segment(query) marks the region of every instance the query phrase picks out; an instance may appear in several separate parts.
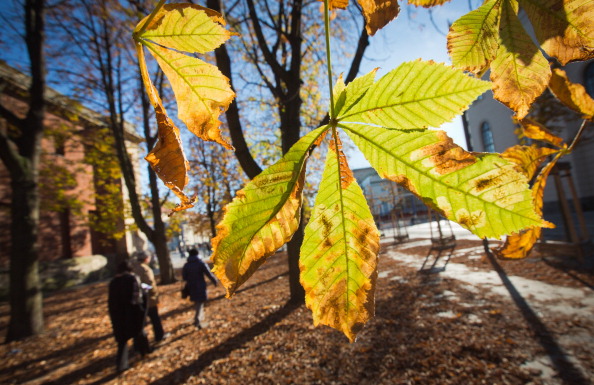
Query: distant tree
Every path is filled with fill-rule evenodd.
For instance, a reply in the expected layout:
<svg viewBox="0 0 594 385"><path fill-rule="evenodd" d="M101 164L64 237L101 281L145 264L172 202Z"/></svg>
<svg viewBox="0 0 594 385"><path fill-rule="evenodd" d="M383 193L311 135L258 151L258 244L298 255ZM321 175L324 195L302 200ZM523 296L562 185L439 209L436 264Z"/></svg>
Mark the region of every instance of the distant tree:
<svg viewBox="0 0 594 385"><path fill-rule="evenodd" d="M216 237L216 225L222 216L222 208L231 201L236 192L244 184L245 179L239 170L237 162L232 153L226 150L217 144L203 141L192 137L190 148L190 177L195 183L194 189L198 198L199 211L205 214L204 218L207 222L207 226L198 226L208 228L211 237Z"/></svg>
<svg viewBox="0 0 594 385"><path fill-rule="evenodd" d="M71 44L68 54L75 64L62 69L63 73L70 75L77 86L78 96L97 102L106 109L117 155L124 180L128 191L131 213L137 227L148 239L154 245L160 269L161 280L164 284L176 281L167 245L166 226L163 220L162 203L156 178L149 166L150 209L153 225L149 224L141 203L139 183L126 144L126 136L130 126L129 116L135 111L142 126L142 130L148 149L153 148L157 138L151 127L151 117L148 103L145 95L138 87L138 76L131 54L132 48L127 39L130 27L131 17L135 19L136 11L142 11L143 1L133 2L134 8L126 8L116 1L100 1L82 0L74 4L66 3L54 10L57 22L61 21L62 33Z"/></svg>

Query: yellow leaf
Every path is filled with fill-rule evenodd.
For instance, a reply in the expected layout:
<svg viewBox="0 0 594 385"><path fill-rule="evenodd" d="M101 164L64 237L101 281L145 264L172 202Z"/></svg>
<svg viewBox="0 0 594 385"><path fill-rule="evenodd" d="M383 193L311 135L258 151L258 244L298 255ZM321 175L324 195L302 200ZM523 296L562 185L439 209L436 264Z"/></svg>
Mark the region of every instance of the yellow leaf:
<svg viewBox="0 0 594 385"><path fill-rule="evenodd" d="M421 6L427 8L439 5L442 5L451 0L408 0L409 4L417 6Z"/></svg>
<svg viewBox="0 0 594 385"><path fill-rule="evenodd" d="M519 120L526 116L533 101L545 90L551 75L551 71L547 60L533 43L529 35L525 32L517 15L517 10L507 1L503 3L500 24L500 43L497 58L491 63L491 80L493 84L494 97L516 112Z"/></svg>
<svg viewBox="0 0 594 385"><path fill-rule="evenodd" d="M158 129L158 139L156 145L145 158L149 163L156 174L164 183L170 189L180 198L181 203L173 209L172 213L178 211L193 207L194 198L189 198L182 192L188 182L188 178L187 174L189 166L184 153L178 128L173 123L168 116L156 89L151 80L147 69L142 46L139 43L136 47L139 61L139 66L144 86L156 114Z"/></svg>
<svg viewBox="0 0 594 385"><path fill-rule="evenodd" d="M557 147L561 147L563 139L553 134L543 125L529 118L525 118L521 120L516 120L521 126L522 134L527 137L534 140L540 140L553 145Z"/></svg>
<svg viewBox="0 0 594 385"><path fill-rule="evenodd" d="M301 272L300 281L305 290L306 306L312 310L314 325L325 324L343 332L353 342L356 334L374 314L374 293L377 274L377 255L379 251L379 234L362 191L348 166L336 133L330 144L323 175L310 221L306 227L299 264Z"/></svg>
<svg viewBox="0 0 594 385"><path fill-rule="evenodd" d="M193 4L165 4L151 21L145 26L148 16L140 22L134 31L138 34L144 25L144 31L137 37L150 40L160 45L181 51L203 53L212 51L227 41L234 34L224 28L225 22L218 12Z"/></svg>
<svg viewBox="0 0 594 385"><path fill-rule="evenodd" d="M347 0L329 0L328 2L329 10L338 9L346 9L346 8L348 5L349 1ZM324 0L317 0L320 2L324 2Z"/></svg>
<svg viewBox="0 0 594 385"><path fill-rule="evenodd" d="M517 166L516 169L527 177L528 180L532 180L535 174L545 157L558 152L558 150L545 147L540 147L535 145L529 146L516 145L507 149L501 154L503 158L507 159Z"/></svg>
<svg viewBox="0 0 594 385"><path fill-rule="evenodd" d="M555 68L549 84L549 88L558 99L564 104L575 111L582 114L584 119L592 120L594 116L594 101L581 84L573 83L568 79L566 73L561 69Z"/></svg>
<svg viewBox="0 0 594 385"><path fill-rule="evenodd" d="M593 0L520 0L522 7L526 12L533 25L536 36L546 53L556 58L564 65L570 62L594 58L594 4Z"/></svg>
<svg viewBox="0 0 594 385"><path fill-rule="evenodd" d="M511 259L519 259L527 257L534 245L541 235L542 227L534 227L523 231L518 234L514 234L507 237L504 245L495 252L500 258ZM541 170L532 188L532 193L535 209L538 214L542 215L543 198L547 180L550 172L562 154L560 152L554 159ZM547 222L545 227L553 227L555 226Z"/></svg>
<svg viewBox="0 0 594 385"><path fill-rule="evenodd" d="M374 35L377 31L385 26L397 16L399 12L399 6L397 0L358 0L359 5L362 7L363 12L366 22L366 29L369 35Z"/></svg>
<svg viewBox="0 0 594 385"><path fill-rule="evenodd" d="M146 41L144 43L155 58L171 84L178 104L178 116L187 126L189 130L202 139L217 142L229 149L234 149L222 136L219 128L220 124L219 115L227 109L235 95L230 86L229 79L220 72L217 67L196 58L184 55L178 52L164 48Z"/></svg>
<svg viewBox="0 0 594 385"><path fill-rule="evenodd" d="M150 164L154 171L165 184L169 188L180 198L181 202L173 211L178 211L193 207L194 198L188 198L183 192L184 187L188 184L188 178L187 174L189 166L184 153L178 129L168 117L162 105L155 108L156 115L158 126L158 140L155 146L148 154L145 158Z"/></svg>

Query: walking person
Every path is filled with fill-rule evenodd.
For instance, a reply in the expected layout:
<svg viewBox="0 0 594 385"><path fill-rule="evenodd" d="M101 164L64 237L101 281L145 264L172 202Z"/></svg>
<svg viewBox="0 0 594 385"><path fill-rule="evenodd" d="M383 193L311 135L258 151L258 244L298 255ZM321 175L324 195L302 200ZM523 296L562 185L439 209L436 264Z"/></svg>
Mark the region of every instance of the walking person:
<svg viewBox="0 0 594 385"><path fill-rule="evenodd" d="M190 299L195 305L194 325L199 329L206 327L206 323L204 321L204 304L207 299L207 294L205 276L209 278L216 287L217 283L216 280L205 262L198 258L198 251L196 248L192 248L189 252L189 256L187 262L183 265L182 274L183 279L186 283L188 290Z"/></svg>
<svg viewBox="0 0 594 385"><path fill-rule="evenodd" d="M116 365L118 372L126 371L129 367L128 360L128 341L133 338L134 344L134 348L143 356L151 351L144 329L144 325L146 314L146 297L142 290L141 283L138 277L132 273L132 266L129 261L125 261L118 265L116 276L112 279L109 285L108 308L113 330L114 336L118 345L116 360Z"/></svg>
<svg viewBox="0 0 594 385"><path fill-rule="evenodd" d="M169 333L165 334L162 325L158 310L159 297L158 299L158 290L153 271L149 265L151 261L151 255L143 251L141 251L136 253L136 261L133 265L133 272L139 277L142 284L144 284L147 291L147 314L152 326L154 334L155 342L159 343L160 341L169 336Z"/></svg>

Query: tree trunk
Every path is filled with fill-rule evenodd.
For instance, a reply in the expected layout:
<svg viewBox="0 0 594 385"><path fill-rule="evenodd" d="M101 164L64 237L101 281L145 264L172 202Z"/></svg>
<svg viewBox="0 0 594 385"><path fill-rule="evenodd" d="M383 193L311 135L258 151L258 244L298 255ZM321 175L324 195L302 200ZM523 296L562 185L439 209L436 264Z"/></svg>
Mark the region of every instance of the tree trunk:
<svg viewBox="0 0 594 385"><path fill-rule="evenodd" d="M209 224L211 233L211 239L216 237L216 224L215 213L213 209L212 208L212 203L208 202L206 206L207 208L207 216L209 220Z"/></svg>
<svg viewBox="0 0 594 385"><path fill-rule="evenodd" d="M169 284L177 281L171 260L167 244L166 231L166 227L162 217L162 208L160 200L157 177L151 167L149 165L149 179L151 195L151 206L154 219L154 222L151 241L154 246L159 266L161 283L164 284Z"/></svg>
<svg viewBox="0 0 594 385"><path fill-rule="evenodd" d="M44 32L44 0L27 0L24 5L25 17L26 42L31 65L31 85L29 91L29 108L25 120L17 120L11 115L9 121L16 122L21 134L11 144L6 136L1 139L2 157L10 173L12 194L11 201L11 233L9 301L10 305L10 319L6 337L6 341L18 340L33 335L41 333L43 329L42 292L38 271L39 252L38 247L39 202L38 187L38 172L45 107L44 91L45 87L45 63L43 54Z"/></svg>
<svg viewBox="0 0 594 385"><path fill-rule="evenodd" d="M285 155L290 149L300 138L300 110L302 101L299 95L300 80L297 76L293 84L289 89L293 90L293 94L289 93L289 100L279 109L280 113L282 151ZM299 266L300 250L304 235L304 227L303 222L301 222L296 232L288 243L287 247L289 274L289 283L292 303L303 303L305 299L305 293L300 283L300 271Z"/></svg>
<svg viewBox="0 0 594 385"><path fill-rule="evenodd" d="M305 292L299 280L300 273L299 264L300 250L304 237L304 224L301 220L297 230L290 241L287 244L287 248L289 272L290 302L297 304L300 304L304 302L305 298ZM301 217L303 218L303 207L302 209Z"/></svg>
<svg viewBox="0 0 594 385"><path fill-rule="evenodd" d="M153 242L155 249L159 265L161 284L168 284L176 282L177 280L175 276L173 267L170 256L169 251L167 244L167 239L165 235L165 231L164 224L160 220L161 224L159 227L162 227L163 231L155 231L155 236ZM155 225L156 229L158 226Z"/></svg>
<svg viewBox="0 0 594 385"><path fill-rule="evenodd" d="M37 239L39 212L39 199L35 173L31 168L27 168L21 178L12 177L11 230L10 275L10 320L6 337L6 342L17 340L41 333L43 329L42 294L40 281L38 273L38 243Z"/></svg>

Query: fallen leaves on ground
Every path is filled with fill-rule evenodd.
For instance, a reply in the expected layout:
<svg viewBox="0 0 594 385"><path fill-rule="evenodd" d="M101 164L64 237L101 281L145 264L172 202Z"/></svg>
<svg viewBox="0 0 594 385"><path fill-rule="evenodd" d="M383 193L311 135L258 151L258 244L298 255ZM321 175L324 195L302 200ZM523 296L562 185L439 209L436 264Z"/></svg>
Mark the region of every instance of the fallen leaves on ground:
<svg viewBox="0 0 594 385"><path fill-rule="evenodd" d="M361 332L356 342L351 344L338 332L325 326L314 328L310 313L304 306L290 305L286 255L279 253L271 257L231 300L225 299L223 288L209 286L209 301L206 308L209 327L198 331L192 325L193 305L179 297L180 283L159 287L162 294L160 310L165 329L172 335L146 358L131 357L132 368L119 376L115 372L115 345L107 312L107 282L100 283L53 294L45 298L46 333L23 341L0 345L0 383L5 384L200 384L468 384L496 383L517 384L543 384L539 370L521 366L544 353L535 332L509 299L437 274L419 274L416 270L384 256L386 252L405 252L421 259L427 255L428 246L405 248L406 243L399 246L382 246L376 295L376 315ZM499 261L508 273L567 287L594 287L592 273L572 269L564 260L538 258L519 261ZM569 332L590 337L594 334L591 322L561 313L557 316L540 319L555 338L561 338ZM480 241L458 241L457 251L450 263L463 263L475 270L491 270L489 262L461 251L480 248ZM594 372L593 353L578 347L573 353L590 372ZM0 336L5 336L9 309L4 302L0 307ZM147 329L152 342L150 325Z"/></svg>

